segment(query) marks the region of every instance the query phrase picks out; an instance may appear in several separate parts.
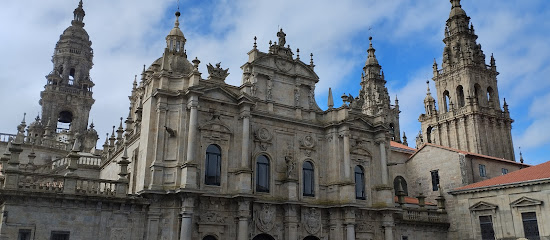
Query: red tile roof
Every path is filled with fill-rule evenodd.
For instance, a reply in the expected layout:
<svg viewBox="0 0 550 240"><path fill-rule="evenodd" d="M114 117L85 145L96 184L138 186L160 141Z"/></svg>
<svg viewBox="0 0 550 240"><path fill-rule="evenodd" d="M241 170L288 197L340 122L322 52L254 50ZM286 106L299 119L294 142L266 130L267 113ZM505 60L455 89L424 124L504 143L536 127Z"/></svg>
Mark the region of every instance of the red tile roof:
<svg viewBox="0 0 550 240"><path fill-rule="evenodd" d="M430 143L426 143L423 145L412 155L408 158L410 159L415 155L421 150L427 146L430 146L455 152L470 156L473 156L483 158L489 160L494 160L498 161L505 162L512 164L522 165L523 167L527 167L531 166L531 165L513 161L502 158L499 158L471 152L461 150L448 147L434 144Z"/></svg>
<svg viewBox="0 0 550 240"><path fill-rule="evenodd" d="M419 203L418 199L416 198L405 196L404 199L406 204L413 204L418 205ZM436 206L436 204L429 202L426 201L425 204L426 205ZM394 196L394 202L397 203L398 203L398 197L396 196Z"/></svg>
<svg viewBox="0 0 550 240"><path fill-rule="evenodd" d="M545 179L550 179L550 161L534 166L511 172L507 174L465 186L455 189L456 190L462 190L493 186L524 182L529 181Z"/></svg>
<svg viewBox="0 0 550 240"><path fill-rule="evenodd" d="M404 150L406 152L411 152L411 153L416 151L417 149L409 147L409 146L396 142L392 141L390 141L390 146L396 148L401 149L399 150Z"/></svg>

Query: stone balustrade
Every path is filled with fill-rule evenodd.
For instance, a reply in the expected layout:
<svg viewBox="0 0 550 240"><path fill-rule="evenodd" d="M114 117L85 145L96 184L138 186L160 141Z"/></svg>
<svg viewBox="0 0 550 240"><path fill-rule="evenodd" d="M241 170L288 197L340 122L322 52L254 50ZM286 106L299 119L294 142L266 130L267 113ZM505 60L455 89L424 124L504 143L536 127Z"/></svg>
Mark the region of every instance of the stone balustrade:
<svg viewBox="0 0 550 240"><path fill-rule="evenodd" d="M0 133L0 142L8 142L11 140L9 139L14 139L16 135L14 134Z"/></svg>
<svg viewBox="0 0 550 240"><path fill-rule="evenodd" d="M128 182L123 180L124 181L85 178L76 176L64 176L51 174L24 172L17 170L10 170L6 169L3 180L1 181L0 190L15 190L27 192L41 192L65 194L69 194L89 196L98 196L124 198L127 194Z"/></svg>
<svg viewBox="0 0 550 240"><path fill-rule="evenodd" d="M442 212L426 210L427 209L405 209L402 213L402 220L409 221L419 222L440 223L447 223L449 222L446 213Z"/></svg>
<svg viewBox="0 0 550 240"><path fill-rule="evenodd" d="M91 157L81 156L78 161L78 165L89 166L95 166L99 167L101 164L101 159L98 155L98 157ZM68 165L70 160L70 159L66 157L64 158L60 158L53 161L52 162L51 169L55 169L64 166Z"/></svg>

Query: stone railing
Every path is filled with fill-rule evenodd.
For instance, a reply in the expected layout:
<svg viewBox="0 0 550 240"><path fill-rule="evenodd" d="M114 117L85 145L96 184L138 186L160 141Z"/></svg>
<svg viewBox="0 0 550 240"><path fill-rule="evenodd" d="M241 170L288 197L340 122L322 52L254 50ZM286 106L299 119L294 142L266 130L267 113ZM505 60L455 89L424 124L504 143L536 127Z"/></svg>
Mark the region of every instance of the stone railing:
<svg viewBox="0 0 550 240"><path fill-rule="evenodd" d="M82 156L84 157L80 157L78 161L78 165L91 166L97 166L97 167L101 166L101 159L98 155L98 157L88 157ZM66 158L60 158L53 161L52 162L51 169L55 169L62 166L67 166L65 165L69 164L70 159L65 157Z"/></svg>
<svg viewBox="0 0 550 240"><path fill-rule="evenodd" d="M13 134L1 133L0 134L0 142L8 142L11 140L9 139L13 139L17 136Z"/></svg>
<svg viewBox="0 0 550 240"><path fill-rule="evenodd" d="M0 186L0 190L14 190L26 192L32 192L55 193L76 195L113 197L122 198L127 196L128 181L122 181L86 178L75 176L65 176L50 174L24 172L14 169L6 169L4 172L4 181Z"/></svg>
<svg viewBox="0 0 550 240"><path fill-rule="evenodd" d="M448 223L448 221L447 214L443 212L431 211L427 210L415 209L405 209L402 214L402 219L406 221L424 222L435 223Z"/></svg>

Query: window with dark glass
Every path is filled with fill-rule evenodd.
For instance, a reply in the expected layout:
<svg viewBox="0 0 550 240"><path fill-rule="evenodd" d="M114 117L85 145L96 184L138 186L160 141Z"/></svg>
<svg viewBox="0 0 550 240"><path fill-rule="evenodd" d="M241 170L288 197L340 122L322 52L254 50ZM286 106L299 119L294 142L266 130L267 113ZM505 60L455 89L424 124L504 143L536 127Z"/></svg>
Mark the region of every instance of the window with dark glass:
<svg viewBox="0 0 550 240"><path fill-rule="evenodd" d="M403 190L406 196L408 196L408 189L406 180L401 176L398 176L394 178L394 193L397 197L397 192L399 188L399 182L401 182L401 187Z"/></svg>
<svg viewBox="0 0 550 240"><path fill-rule="evenodd" d="M50 240L69 240L70 233L66 231L52 231Z"/></svg>
<svg viewBox="0 0 550 240"><path fill-rule="evenodd" d="M216 145L209 145L207 148L206 153L205 176L205 184L208 185L215 185L219 186L220 185L221 175L221 152L220 148Z"/></svg>
<svg viewBox="0 0 550 240"><path fill-rule="evenodd" d="M361 166L355 166L355 187L356 199L366 199L365 188L364 172Z"/></svg>
<svg viewBox="0 0 550 240"><path fill-rule="evenodd" d="M307 161L303 163L303 195L306 196L314 196L314 170L313 165L311 162Z"/></svg>
<svg viewBox="0 0 550 240"><path fill-rule="evenodd" d="M439 177L438 170L435 170L431 171L432 188L433 191L438 191L439 187L438 188L439 182Z"/></svg>
<svg viewBox="0 0 550 240"><path fill-rule="evenodd" d="M485 177L487 176L486 173L486 169L485 165L481 164L479 166L479 173L481 177Z"/></svg>
<svg viewBox="0 0 550 240"><path fill-rule="evenodd" d="M496 238L495 237L492 220L492 216L479 216L480 225L481 233L482 240L493 240Z"/></svg>
<svg viewBox="0 0 550 240"><path fill-rule="evenodd" d="M502 175L504 175L508 173L508 169L504 168L502 168Z"/></svg>
<svg viewBox="0 0 550 240"><path fill-rule="evenodd" d="M522 216L523 226L525 238L529 239L530 240L540 240L540 238L537 219L536 214L535 212L525 212L521 214Z"/></svg>
<svg viewBox="0 0 550 240"><path fill-rule="evenodd" d="M20 229L18 234L18 238L16 239L21 240L31 240L31 230L29 229Z"/></svg>
<svg viewBox="0 0 550 240"><path fill-rule="evenodd" d="M269 192L270 167L269 160L265 155L261 155L257 158L256 167L256 191L259 192Z"/></svg>

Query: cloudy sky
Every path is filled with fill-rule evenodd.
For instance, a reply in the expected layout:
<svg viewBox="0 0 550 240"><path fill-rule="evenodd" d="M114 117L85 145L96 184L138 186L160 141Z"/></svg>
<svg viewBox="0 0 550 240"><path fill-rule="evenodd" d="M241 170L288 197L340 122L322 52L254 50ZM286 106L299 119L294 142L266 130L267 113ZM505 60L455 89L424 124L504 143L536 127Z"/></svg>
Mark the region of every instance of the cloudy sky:
<svg viewBox="0 0 550 240"><path fill-rule="evenodd" d="M300 1L289 0L267 1L239 0L202 1L180 0L181 27L187 39L186 47L189 58L198 57L201 61L201 72L206 73L205 63L220 63L230 69L229 84L239 85L241 76L240 66L248 59L246 53L252 48L254 35L258 37L258 46L261 51L267 51L269 40L276 40L277 28L282 27L287 34L287 43L294 49L299 48L304 60L312 52L320 80L315 91L318 105L326 109L328 87L332 87L337 107L341 105L340 94L349 93L356 96L359 90L360 77L368 46L368 37L372 35L377 57L384 70L392 100L398 95L401 108L401 129L407 133L410 146L414 146L415 137L419 130L418 116L424 111L422 103L426 90L425 81L432 77L432 65L434 57L441 64L443 31L450 9L450 2L445 0L337 1L320 0ZM463 0L461 4L471 18L485 53L488 57L494 52L497 64L500 97L508 102L514 122L512 132L517 155L520 146L527 164L535 164L550 160L550 113L548 105L550 101L550 2L546 0ZM118 125L118 118L127 116L128 97L135 74L139 75L144 64L150 65L154 60L162 55L165 36L173 26L177 0L89 0L84 2L86 28L93 43L95 65L90 73L96 85L94 92L95 103L90 117L101 134L100 142L104 141L104 133L109 132L112 125ZM46 81L44 77L52 70L51 58L55 44L63 30L69 26L79 0L4 0L0 5L0 133L14 133L25 111L28 123L40 112L39 97Z"/></svg>

